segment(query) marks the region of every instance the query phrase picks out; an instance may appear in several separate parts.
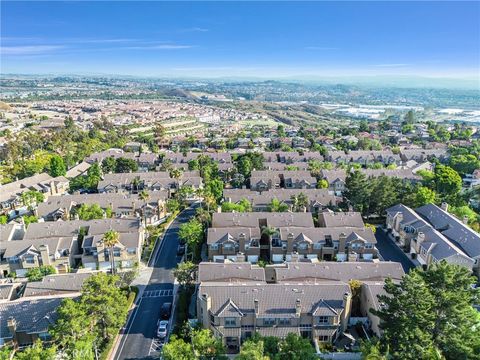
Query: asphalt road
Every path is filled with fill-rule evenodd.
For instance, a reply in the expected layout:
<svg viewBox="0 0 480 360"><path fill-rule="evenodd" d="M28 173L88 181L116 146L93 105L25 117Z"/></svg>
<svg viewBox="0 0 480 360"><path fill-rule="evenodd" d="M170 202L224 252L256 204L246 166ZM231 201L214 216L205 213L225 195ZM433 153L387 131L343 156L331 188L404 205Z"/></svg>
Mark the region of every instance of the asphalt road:
<svg viewBox="0 0 480 360"><path fill-rule="evenodd" d="M379 251L380 255L383 257L384 261L391 261L400 262L403 268L406 273L415 266L405 253L389 238L387 236L384 230L378 227L375 235L377 242L376 246Z"/></svg>
<svg viewBox="0 0 480 360"><path fill-rule="evenodd" d="M181 213L173 222L165 234L163 241L160 245L152 264L153 268L152 274L140 300L137 307L133 311L129 321L126 326L116 353L113 359L118 360L143 359L159 359L160 349L156 338L157 322L160 315L160 309L163 303L168 302L172 302L173 296L174 278L172 272L181 258L176 255L177 247L179 243L178 234L179 226L183 223L188 221L194 214L194 208L189 208Z"/></svg>

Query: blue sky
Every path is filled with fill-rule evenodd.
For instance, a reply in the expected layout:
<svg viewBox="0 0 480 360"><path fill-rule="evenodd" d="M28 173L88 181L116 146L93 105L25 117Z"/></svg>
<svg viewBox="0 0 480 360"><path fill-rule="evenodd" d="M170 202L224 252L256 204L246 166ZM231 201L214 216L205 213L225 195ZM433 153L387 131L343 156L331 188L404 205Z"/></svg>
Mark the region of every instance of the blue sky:
<svg viewBox="0 0 480 360"><path fill-rule="evenodd" d="M414 75L448 77L480 77L480 7L479 2L309 2L88 2L33 2L1 1L1 72L6 73L96 73L164 76L257 76L268 77L380 75Z"/></svg>

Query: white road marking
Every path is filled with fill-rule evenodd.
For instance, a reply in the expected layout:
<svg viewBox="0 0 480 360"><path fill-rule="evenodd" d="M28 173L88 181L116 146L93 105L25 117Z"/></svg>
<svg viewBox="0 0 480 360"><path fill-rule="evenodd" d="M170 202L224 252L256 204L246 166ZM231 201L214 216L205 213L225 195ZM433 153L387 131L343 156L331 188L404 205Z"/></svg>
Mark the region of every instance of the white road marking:
<svg viewBox="0 0 480 360"><path fill-rule="evenodd" d="M142 298L147 298L166 297L173 296L173 291L174 290L170 289L162 290L154 290L144 291L142 295Z"/></svg>

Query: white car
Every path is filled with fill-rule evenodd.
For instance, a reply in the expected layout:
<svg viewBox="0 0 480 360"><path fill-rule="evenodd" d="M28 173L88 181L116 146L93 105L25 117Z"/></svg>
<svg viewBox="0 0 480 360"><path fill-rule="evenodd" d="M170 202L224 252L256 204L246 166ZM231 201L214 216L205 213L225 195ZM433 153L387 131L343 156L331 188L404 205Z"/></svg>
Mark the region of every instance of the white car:
<svg viewBox="0 0 480 360"><path fill-rule="evenodd" d="M165 320L159 320L158 324L157 335L160 339L162 339L166 337L168 332L168 326L169 322Z"/></svg>

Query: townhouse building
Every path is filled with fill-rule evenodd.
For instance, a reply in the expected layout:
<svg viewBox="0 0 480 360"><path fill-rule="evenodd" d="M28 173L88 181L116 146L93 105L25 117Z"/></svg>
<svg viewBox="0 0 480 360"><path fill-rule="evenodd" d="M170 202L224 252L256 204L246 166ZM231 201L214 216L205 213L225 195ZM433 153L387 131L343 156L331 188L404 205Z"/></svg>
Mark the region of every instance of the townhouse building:
<svg viewBox="0 0 480 360"><path fill-rule="evenodd" d="M333 192L327 189L273 189L261 192L256 192L246 189L224 189L224 200L228 202L237 203L244 199L248 200L252 206L253 211L268 211L268 208L273 199L277 199L282 203L288 205L290 211L305 211L313 213L317 213L328 207L336 207L340 203L341 199L333 194ZM306 198L306 204L300 206L296 204L300 198Z"/></svg>
<svg viewBox="0 0 480 360"><path fill-rule="evenodd" d="M103 193L136 193L145 190L155 191L164 190L169 190L171 193L184 186L191 186L197 190L203 186L201 178L198 171L184 171L178 179L170 177L168 172L161 171L159 172L148 172L126 173L105 174L103 178L99 182L97 188L98 192Z"/></svg>
<svg viewBox="0 0 480 360"><path fill-rule="evenodd" d="M446 211L447 205L443 204L444 210L433 204L429 204L414 210L402 204L387 209L386 226L387 230L404 250L426 267L434 263L442 260L471 269L478 274L480 258L480 235L474 231L461 221Z"/></svg>
<svg viewBox="0 0 480 360"><path fill-rule="evenodd" d="M286 337L290 332L309 339L317 346L321 343L333 343L347 333L350 316L362 316L375 333L380 334L379 319L369 312L370 308L379 309L380 305L376 295L381 293L376 286L384 283L387 277L399 282L404 274L401 264L392 262L362 263L315 263L293 262L276 265L268 265L264 268L244 262L226 262L219 263L200 262L198 273L197 316L202 326L211 330L232 353L238 351L241 343L256 333L266 336ZM351 289L348 284L352 279L362 282L362 290L359 298L360 304L353 306Z"/></svg>
<svg viewBox="0 0 480 360"><path fill-rule="evenodd" d="M302 215L302 213L276 213L255 212L251 213L217 213L213 215L212 226L207 232L208 258L212 261L221 261L225 259L236 261L247 261L255 263L261 260L274 263L281 263L285 261L295 261L299 259L350 261L370 261L377 258L376 239L371 229L365 227L362 219L359 213L338 213L328 212L320 213L319 220L320 228L315 228L311 217Z"/></svg>
<svg viewBox="0 0 480 360"><path fill-rule="evenodd" d="M53 178L48 173L42 173L6 184L0 186L0 213L14 217L28 211L27 206L36 204L25 204L21 194L30 191L38 191L46 198L52 195L60 195L66 193L69 187L69 180L65 177L61 176Z"/></svg>
<svg viewBox="0 0 480 360"><path fill-rule="evenodd" d="M316 180L309 171L292 171L286 170L284 171L252 171L250 179L250 189L256 191L265 191L271 189L285 188L288 189L307 189L316 188L317 182Z"/></svg>
<svg viewBox="0 0 480 360"><path fill-rule="evenodd" d="M81 220L31 223L27 228L18 229L15 234L8 240L2 241L0 246L1 254L0 268L3 278L14 271L19 278L25 276L28 270L44 265L52 265L58 273L67 273L73 268L80 266L92 270L107 270L111 269L110 256L110 249L105 247L103 240L104 233L113 229L119 233L119 240L112 250L116 267L120 269L127 269L132 267L140 261L140 255L144 239L144 229L139 219L102 219L86 221Z"/></svg>
<svg viewBox="0 0 480 360"><path fill-rule="evenodd" d="M169 194L168 190L158 190L156 191L147 191L148 196L148 200L142 200L138 194L107 193L74 195L52 196L46 201L38 205L34 212L37 217L42 218L46 221L69 220L74 220L76 216L75 213L79 206L84 205L99 205L105 212L110 211L113 217L124 218L139 218L148 225L153 225L165 217L166 213L165 203L168 198Z"/></svg>

